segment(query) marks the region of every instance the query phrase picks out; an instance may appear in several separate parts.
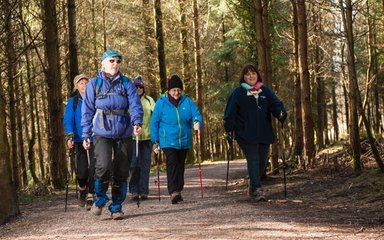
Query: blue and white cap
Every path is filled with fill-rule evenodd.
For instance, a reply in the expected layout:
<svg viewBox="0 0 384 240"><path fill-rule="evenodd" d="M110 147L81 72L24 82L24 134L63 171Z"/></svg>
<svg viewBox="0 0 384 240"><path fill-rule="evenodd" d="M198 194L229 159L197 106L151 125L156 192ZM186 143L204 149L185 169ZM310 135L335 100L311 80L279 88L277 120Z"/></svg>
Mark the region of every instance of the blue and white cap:
<svg viewBox="0 0 384 240"><path fill-rule="evenodd" d="M103 54L101 58L101 62L102 61L107 58L117 57L121 59L123 59L123 56L119 54L119 53L114 50L106 50Z"/></svg>

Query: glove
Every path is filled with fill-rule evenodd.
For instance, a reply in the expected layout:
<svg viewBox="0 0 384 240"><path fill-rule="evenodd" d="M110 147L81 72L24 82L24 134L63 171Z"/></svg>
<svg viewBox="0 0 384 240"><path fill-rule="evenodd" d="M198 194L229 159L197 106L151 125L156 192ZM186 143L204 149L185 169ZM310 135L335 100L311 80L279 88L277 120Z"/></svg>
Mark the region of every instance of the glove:
<svg viewBox="0 0 384 240"><path fill-rule="evenodd" d="M68 149L72 149L74 144L73 139L73 134L70 134L66 136L66 141L67 147Z"/></svg>
<svg viewBox="0 0 384 240"><path fill-rule="evenodd" d="M278 116L278 121L282 123L283 124L287 117L287 113L285 111L281 111Z"/></svg>
<svg viewBox="0 0 384 240"><path fill-rule="evenodd" d="M194 130L197 131L200 129L200 125L198 121L195 121L193 125Z"/></svg>
<svg viewBox="0 0 384 240"><path fill-rule="evenodd" d="M160 148L158 142L154 142L152 149L155 154L159 154L160 152Z"/></svg>
<svg viewBox="0 0 384 240"><path fill-rule="evenodd" d="M232 144L233 140L233 132L227 132L226 134L226 138L229 144Z"/></svg>

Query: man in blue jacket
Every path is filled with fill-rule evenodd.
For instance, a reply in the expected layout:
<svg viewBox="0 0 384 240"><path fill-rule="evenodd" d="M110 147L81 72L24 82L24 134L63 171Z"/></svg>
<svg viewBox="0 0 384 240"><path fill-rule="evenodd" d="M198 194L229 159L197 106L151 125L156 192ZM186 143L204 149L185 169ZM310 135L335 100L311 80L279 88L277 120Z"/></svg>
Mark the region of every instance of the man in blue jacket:
<svg viewBox="0 0 384 240"><path fill-rule="evenodd" d="M78 192L79 206L83 208L86 204L86 209L90 210L93 203L94 191L94 177L93 179L95 163L93 156L93 150L89 151L89 160L87 156L87 153L82 144L83 140L81 136L82 135L81 118L81 108L88 80L87 75L81 74L74 77L74 96L68 99L64 115L64 127L66 135L66 144L68 149L72 149L75 148L76 173L79 186ZM92 143L92 138L90 138L90 142Z"/></svg>
<svg viewBox="0 0 384 240"><path fill-rule="evenodd" d="M131 80L130 80L120 72L120 65L123 58L120 54L113 50L106 50L101 57L102 67L95 77L91 79L87 87L82 107L82 119L81 124L83 128L82 136L84 140L83 145L85 149L90 149L90 143L89 138L93 135L94 145L94 151L96 160L95 173L95 188L96 198L91 210L94 215L101 215L103 208L109 200L107 193L109 183L112 177L112 202L109 207L113 220L118 220L123 219L122 204L126 198L127 188L127 178L129 177L130 163L132 155L132 134L140 135L143 118L143 110L137 90Z"/></svg>

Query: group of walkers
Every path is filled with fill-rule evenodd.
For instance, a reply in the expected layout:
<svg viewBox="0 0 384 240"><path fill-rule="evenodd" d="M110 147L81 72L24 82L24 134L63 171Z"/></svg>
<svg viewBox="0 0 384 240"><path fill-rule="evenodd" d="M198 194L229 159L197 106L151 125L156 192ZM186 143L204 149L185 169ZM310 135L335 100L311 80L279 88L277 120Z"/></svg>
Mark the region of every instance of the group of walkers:
<svg viewBox="0 0 384 240"><path fill-rule="evenodd" d="M149 195L149 177L152 151L158 155L161 149L166 157L167 188L172 204L183 201L182 192L184 185L185 159L188 151L192 146L192 130L199 132L203 124L202 115L192 99L185 94L182 81L178 75L173 75L167 79L167 90L156 101L145 93L145 83L139 75L132 81L121 73L120 65L124 57L114 50L106 50L101 57L101 69L91 80L82 73L74 78L74 96L68 100L64 115L64 124L66 135L66 145L68 149L75 149L75 165L77 177L79 205L89 210L95 215L101 215L103 209L110 200L107 192L110 184L112 201L108 208L114 220L123 219L122 205L126 198L128 190L134 200L147 199ZM246 65L241 75L239 87L234 90L228 100L224 115L224 126L229 141L236 140L244 153L250 179L249 195L258 201L265 199L261 189L260 175L266 170L269 152L269 145L275 140L271 122L271 114L283 123L287 115L283 105L270 88L264 85L256 68L252 65Z"/></svg>

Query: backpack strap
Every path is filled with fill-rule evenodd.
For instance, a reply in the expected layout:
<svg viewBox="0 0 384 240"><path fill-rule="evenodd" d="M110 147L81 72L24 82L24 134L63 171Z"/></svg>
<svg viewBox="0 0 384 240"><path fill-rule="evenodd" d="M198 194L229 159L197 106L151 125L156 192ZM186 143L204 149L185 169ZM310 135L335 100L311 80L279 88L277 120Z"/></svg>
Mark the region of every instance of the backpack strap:
<svg viewBox="0 0 384 240"><path fill-rule="evenodd" d="M95 90L95 94L96 98L98 98L100 94L100 89L103 81L102 78L98 77L97 76Z"/></svg>
<svg viewBox="0 0 384 240"><path fill-rule="evenodd" d="M76 110L79 100L79 96L77 93L74 97L73 104L73 109L75 113L76 111Z"/></svg>
<svg viewBox="0 0 384 240"><path fill-rule="evenodd" d="M127 96L127 92L129 87L129 82L131 81L128 77L124 76L122 78L123 85L125 89L126 93Z"/></svg>
<svg viewBox="0 0 384 240"><path fill-rule="evenodd" d="M99 77L97 77L96 82L95 91L95 95L97 99L99 98L103 98L108 95L114 95L117 93L109 93L110 89L114 87L115 85L119 83L120 82L116 82L112 85L111 85L109 89L107 89L105 93L101 94L100 93L101 86L103 81L103 79ZM129 83L130 79L128 77L124 76L123 76L121 81L125 90L125 92L118 95L127 96L127 91L129 87Z"/></svg>

